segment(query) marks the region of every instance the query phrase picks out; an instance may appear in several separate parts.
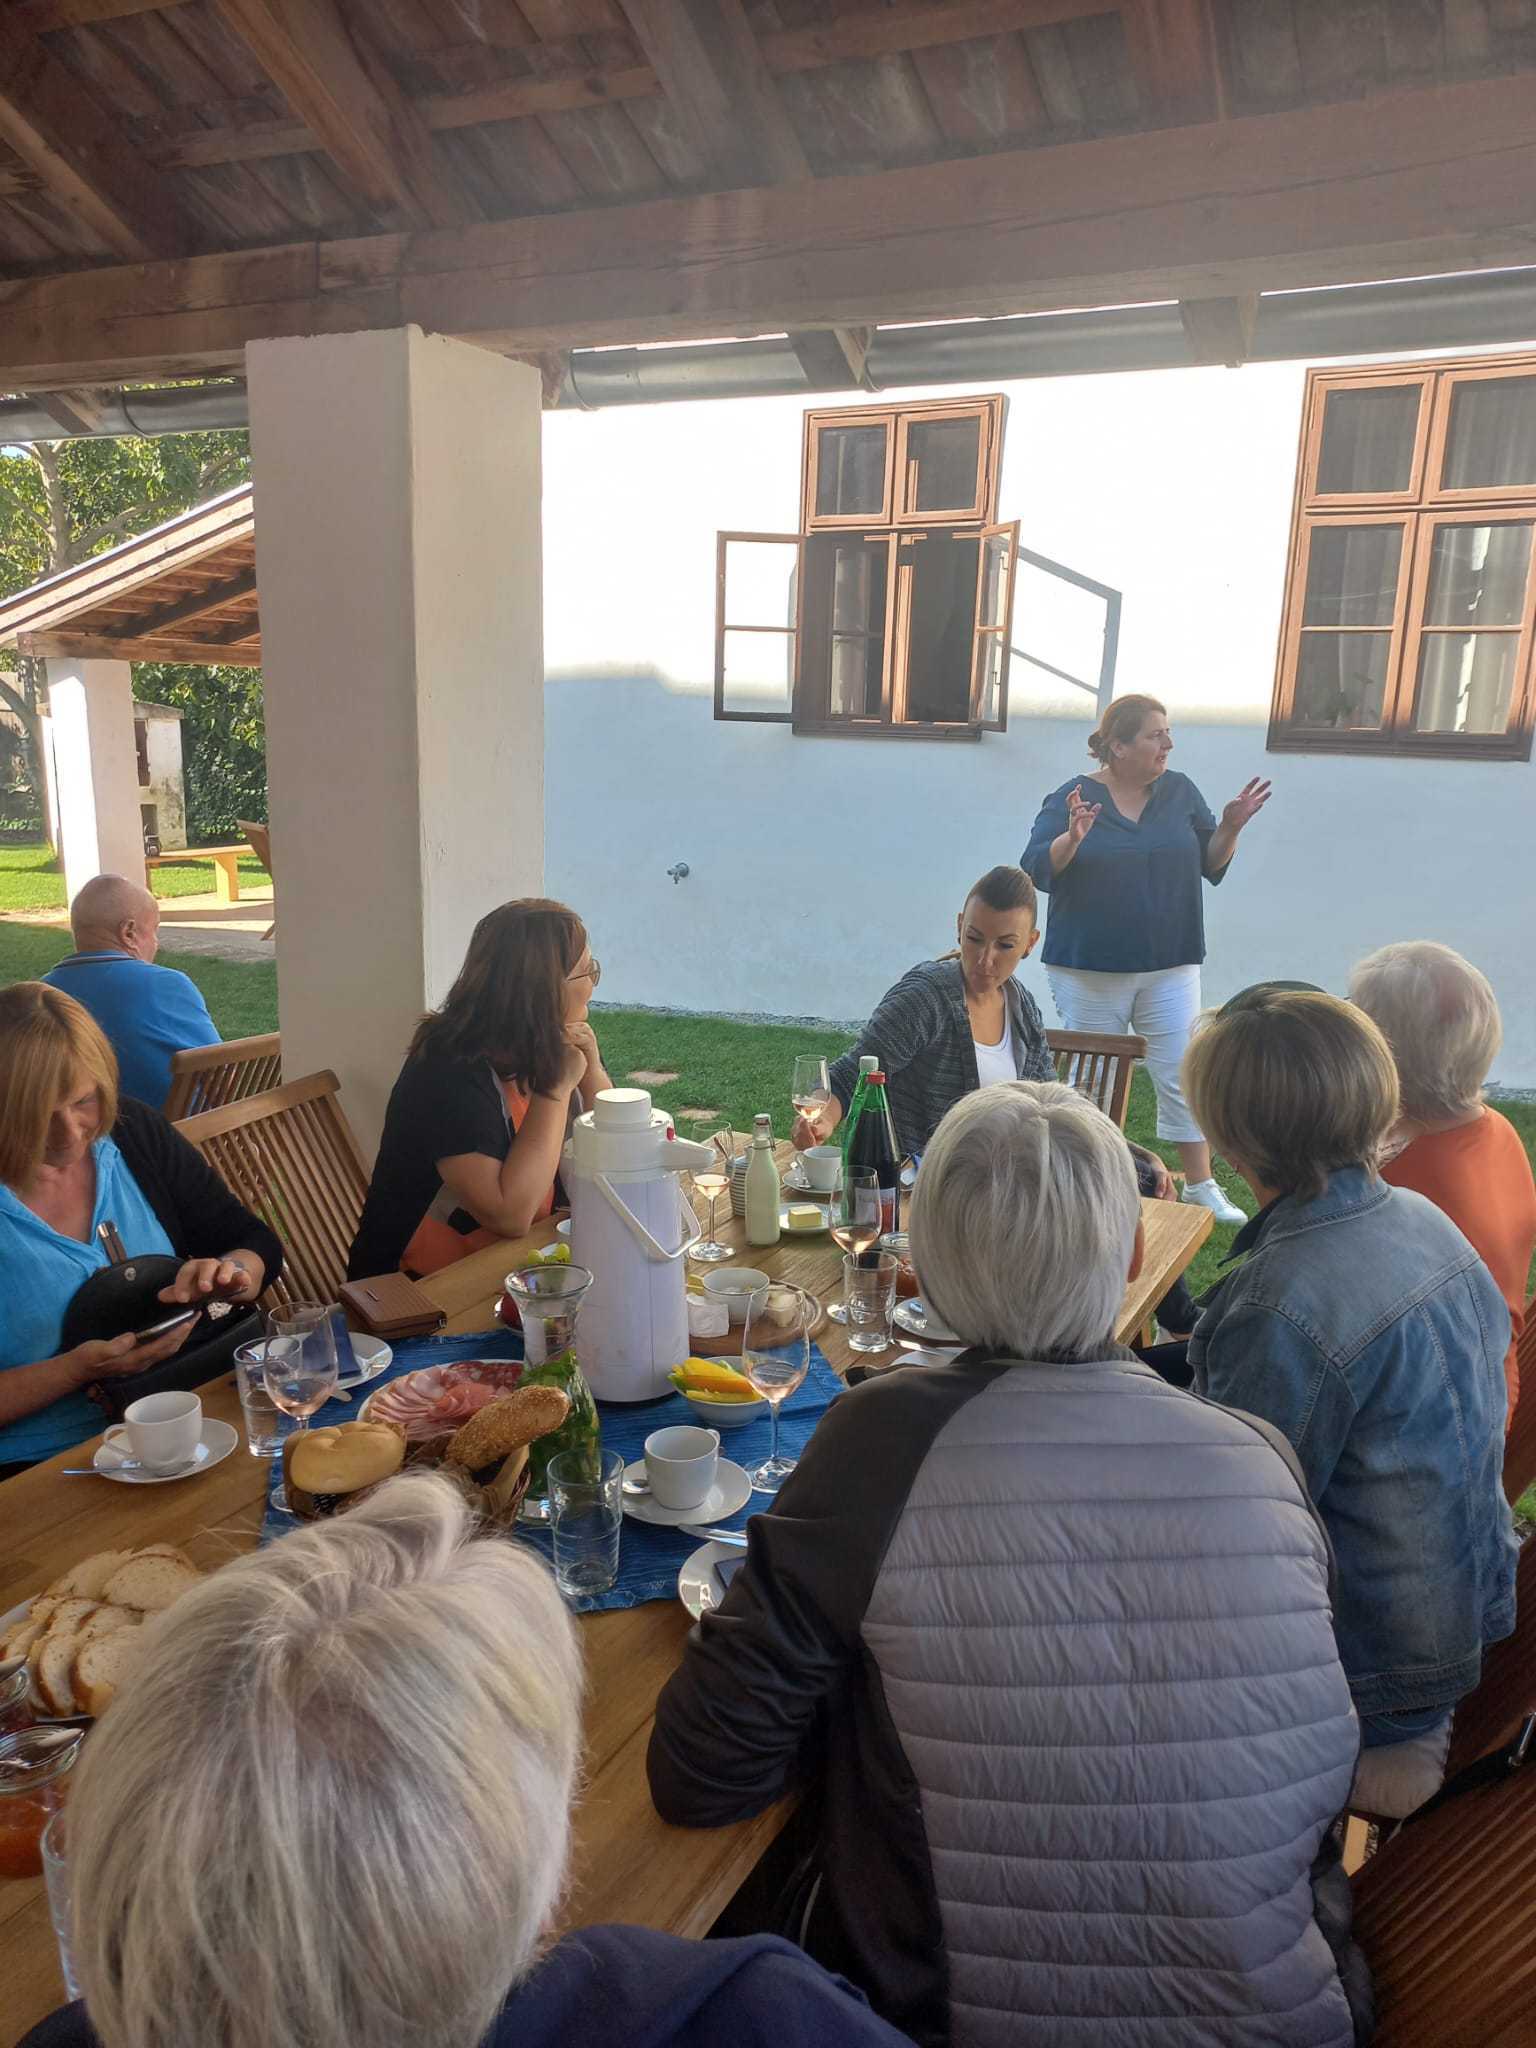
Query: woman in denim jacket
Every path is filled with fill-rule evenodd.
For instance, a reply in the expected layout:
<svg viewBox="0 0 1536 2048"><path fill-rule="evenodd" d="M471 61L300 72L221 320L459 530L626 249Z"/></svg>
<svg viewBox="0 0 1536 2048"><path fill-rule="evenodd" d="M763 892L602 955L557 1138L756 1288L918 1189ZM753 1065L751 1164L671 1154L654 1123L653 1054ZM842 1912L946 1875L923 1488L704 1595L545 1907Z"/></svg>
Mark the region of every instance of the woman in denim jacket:
<svg viewBox="0 0 1536 2048"><path fill-rule="evenodd" d="M1250 1184L1262 1208L1232 1245L1245 1260L1208 1296L1188 1350L1196 1392L1270 1420L1290 1438L1338 1555L1337 1641L1362 1725L1363 1755L1352 1804L1385 1817L1408 1813L1442 1781L1453 1708L1477 1683L1484 1649L1513 1630L1516 1545L1501 1485L1509 1313L1484 1263L1453 1223L1422 1196L1384 1184L1374 1163L1399 1110L1395 1063L1381 1032L1359 1011L1331 996L1257 988L1206 1022L1185 1058L1185 1090L1203 1129Z"/></svg>

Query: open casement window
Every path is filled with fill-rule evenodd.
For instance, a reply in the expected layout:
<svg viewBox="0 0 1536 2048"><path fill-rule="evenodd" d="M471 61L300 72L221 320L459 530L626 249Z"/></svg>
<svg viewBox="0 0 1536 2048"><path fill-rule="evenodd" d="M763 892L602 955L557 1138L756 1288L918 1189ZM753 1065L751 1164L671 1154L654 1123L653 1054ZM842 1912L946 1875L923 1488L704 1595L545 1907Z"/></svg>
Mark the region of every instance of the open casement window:
<svg viewBox="0 0 1536 2048"><path fill-rule="evenodd" d="M1284 622L1269 743L1273 750L1422 754L1471 758L1529 759L1533 725L1533 616L1536 600L1536 356L1309 374Z"/></svg>
<svg viewBox="0 0 1536 2048"><path fill-rule="evenodd" d="M1004 731L1007 725L1009 663L1019 526L1017 521L985 528L980 537L972 676L971 715L983 731Z"/></svg>
<svg viewBox="0 0 1536 2048"><path fill-rule="evenodd" d="M722 532L717 537L716 651L714 701L716 720L789 723L793 717L799 646L802 542L799 535Z"/></svg>

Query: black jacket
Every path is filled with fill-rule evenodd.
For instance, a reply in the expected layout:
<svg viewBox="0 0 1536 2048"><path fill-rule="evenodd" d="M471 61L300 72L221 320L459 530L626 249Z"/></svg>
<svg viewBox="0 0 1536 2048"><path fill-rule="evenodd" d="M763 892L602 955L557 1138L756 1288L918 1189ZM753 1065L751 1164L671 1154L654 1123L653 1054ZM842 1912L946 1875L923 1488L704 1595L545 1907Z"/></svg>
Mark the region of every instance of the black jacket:
<svg viewBox="0 0 1536 2048"><path fill-rule="evenodd" d="M282 1247L275 1233L243 1205L204 1158L158 1110L131 1098L122 1098L111 1134L137 1183L162 1224L178 1258L218 1258L241 1247L256 1252L265 1264L264 1286L270 1286L282 1269Z"/></svg>

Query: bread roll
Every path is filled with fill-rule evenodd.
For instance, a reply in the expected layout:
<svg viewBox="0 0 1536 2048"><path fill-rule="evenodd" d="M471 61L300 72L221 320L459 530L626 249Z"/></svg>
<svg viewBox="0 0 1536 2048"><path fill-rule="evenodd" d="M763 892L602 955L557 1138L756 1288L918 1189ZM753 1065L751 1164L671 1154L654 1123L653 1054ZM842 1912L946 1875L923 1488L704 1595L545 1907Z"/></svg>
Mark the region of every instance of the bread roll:
<svg viewBox="0 0 1536 2048"><path fill-rule="evenodd" d="M201 1576L192 1566L162 1555L135 1555L117 1570L107 1584L104 1597L109 1604L133 1608L143 1612L157 1612L169 1606Z"/></svg>
<svg viewBox="0 0 1536 2048"><path fill-rule="evenodd" d="M397 1424L355 1421L301 1432L292 1441L287 1470L291 1482L308 1493L319 1496L349 1494L381 1481L400 1470L405 1458L405 1433Z"/></svg>
<svg viewBox="0 0 1536 2048"><path fill-rule="evenodd" d="M561 1389L544 1386L521 1387L493 1401L460 1427L447 1446L445 1462L475 1472L502 1461L513 1451L560 1427L569 1412L569 1401Z"/></svg>

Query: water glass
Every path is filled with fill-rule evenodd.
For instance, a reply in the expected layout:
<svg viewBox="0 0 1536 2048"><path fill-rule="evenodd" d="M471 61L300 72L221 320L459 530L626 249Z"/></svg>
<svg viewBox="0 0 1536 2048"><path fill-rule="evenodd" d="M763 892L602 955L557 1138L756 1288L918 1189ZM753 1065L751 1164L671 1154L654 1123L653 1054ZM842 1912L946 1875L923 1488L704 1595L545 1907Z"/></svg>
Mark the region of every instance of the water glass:
<svg viewBox="0 0 1536 2048"><path fill-rule="evenodd" d="M297 1420L278 1407L267 1390L264 1375L265 1342L255 1342L238 1347L234 1355L234 1367L249 1453L254 1457L271 1459L281 1456L283 1440L297 1427Z"/></svg>
<svg viewBox="0 0 1536 2048"><path fill-rule="evenodd" d="M68 1862L68 1810L59 1810L48 1822L40 1841L43 1872L51 1920L57 1943L62 1977L68 2000L74 2001L82 1996L72 1954Z"/></svg>
<svg viewBox="0 0 1536 2048"><path fill-rule="evenodd" d="M844 1304L849 1347L860 1353L880 1353L890 1348L899 1259L891 1252L867 1252L843 1259Z"/></svg>
<svg viewBox="0 0 1536 2048"><path fill-rule="evenodd" d="M547 1482L557 1584L565 1597L576 1600L607 1592L617 1579L622 1519L622 1486L625 1463L618 1453L583 1447L560 1452L548 1463Z"/></svg>

